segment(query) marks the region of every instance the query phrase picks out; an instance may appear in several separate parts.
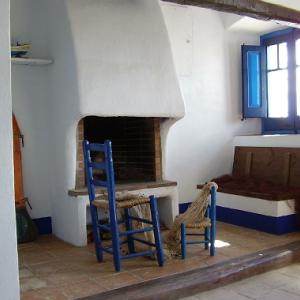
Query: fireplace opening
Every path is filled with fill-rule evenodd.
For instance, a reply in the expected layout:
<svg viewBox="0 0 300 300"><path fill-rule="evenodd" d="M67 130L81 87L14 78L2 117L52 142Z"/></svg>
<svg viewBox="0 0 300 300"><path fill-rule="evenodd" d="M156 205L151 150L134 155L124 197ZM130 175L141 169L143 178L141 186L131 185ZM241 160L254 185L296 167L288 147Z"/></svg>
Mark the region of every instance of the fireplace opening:
<svg viewBox="0 0 300 300"><path fill-rule="evenodd" d="M160 118L144 117L103 117L89 116L84 118L79 122L77 132L78 149L77 153L76 188L86 187L83 163L82 146L83 139L87 139L90 142L97 142L102 143L107 139L112 141L112 146L115 176L116 183L128 183L137 182L158 181L162 179L161 162ZM101 157L95 157L92 159L101 161Z"/></svg>

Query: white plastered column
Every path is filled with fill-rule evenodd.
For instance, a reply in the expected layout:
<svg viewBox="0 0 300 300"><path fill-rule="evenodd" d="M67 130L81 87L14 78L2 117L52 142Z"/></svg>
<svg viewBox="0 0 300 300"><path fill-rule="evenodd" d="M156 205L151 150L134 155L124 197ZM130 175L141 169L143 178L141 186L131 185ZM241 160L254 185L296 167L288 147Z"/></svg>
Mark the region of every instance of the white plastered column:
<svg viewBox="0 0 300 300"><path fill-rule="evenodd" d="M13 139L12 132L12 106L11 99L10 64L10 25L9 10L10 4L9 0L2 0L0 3L0 51L1 55L0 64L0 139L1 143L0 150L0 204L1 202L0 216L0 298L7 300L16 300L20 299L19 292L18 265L17 252L16 229L14 197L13 178L13 160L12 143Z"/></svg>

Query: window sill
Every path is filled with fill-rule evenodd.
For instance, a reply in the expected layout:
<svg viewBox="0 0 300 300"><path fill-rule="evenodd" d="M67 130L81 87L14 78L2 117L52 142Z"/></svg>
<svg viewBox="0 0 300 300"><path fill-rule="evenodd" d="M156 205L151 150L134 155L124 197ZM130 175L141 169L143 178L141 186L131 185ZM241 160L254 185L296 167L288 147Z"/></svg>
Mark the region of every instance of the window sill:
<svg viewBox="0 0 300 300"><path fill-rule="evenodd" d="M234 137L233 144L234 148L235 146L262 147L281 147L300 148L300 134L278 134L274 135L256 135L242 136L238 136Z"/></svg>

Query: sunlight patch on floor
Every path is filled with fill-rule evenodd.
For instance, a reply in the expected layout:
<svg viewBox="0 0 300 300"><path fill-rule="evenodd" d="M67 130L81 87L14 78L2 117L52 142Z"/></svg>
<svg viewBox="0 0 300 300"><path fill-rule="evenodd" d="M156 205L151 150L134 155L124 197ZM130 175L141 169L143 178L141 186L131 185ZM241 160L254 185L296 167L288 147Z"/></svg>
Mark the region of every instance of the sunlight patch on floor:
<svg viewBox="0 0 300 300"><path fill-rule="evenodd" d="M231 244L227 242L220 240L215 240L215 247L217 248L221 248L230 246Z"/></svg>

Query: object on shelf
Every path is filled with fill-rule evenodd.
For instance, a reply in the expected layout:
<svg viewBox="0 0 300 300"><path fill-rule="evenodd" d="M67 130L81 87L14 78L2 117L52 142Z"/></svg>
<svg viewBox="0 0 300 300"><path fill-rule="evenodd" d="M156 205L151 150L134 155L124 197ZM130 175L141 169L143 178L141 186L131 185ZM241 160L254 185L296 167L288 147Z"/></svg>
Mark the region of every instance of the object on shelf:
<svg viewBox="0 0 300 300"><path fill-rule="evenodd" d="M14 57L21 57L27 54L28 52L31 48L31 44L29 43L23 43L17 42L17 44L11 46L11 56Z"/></svg>

